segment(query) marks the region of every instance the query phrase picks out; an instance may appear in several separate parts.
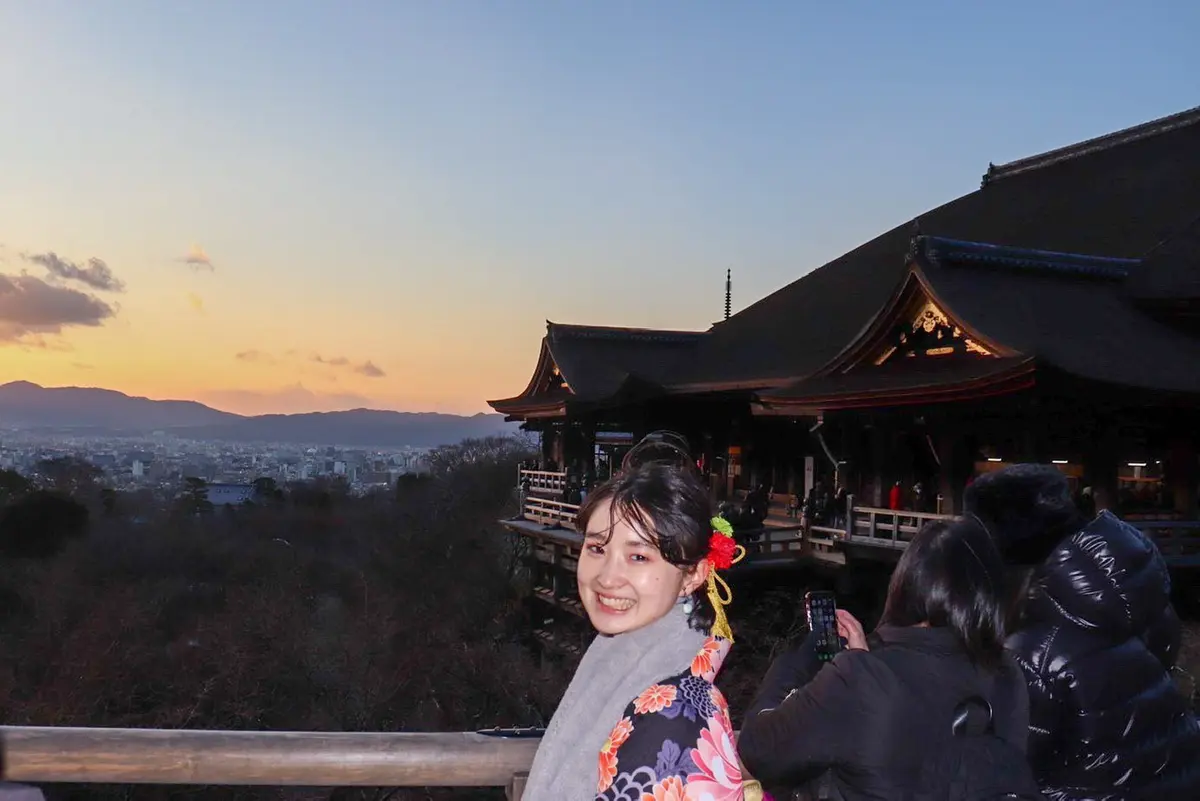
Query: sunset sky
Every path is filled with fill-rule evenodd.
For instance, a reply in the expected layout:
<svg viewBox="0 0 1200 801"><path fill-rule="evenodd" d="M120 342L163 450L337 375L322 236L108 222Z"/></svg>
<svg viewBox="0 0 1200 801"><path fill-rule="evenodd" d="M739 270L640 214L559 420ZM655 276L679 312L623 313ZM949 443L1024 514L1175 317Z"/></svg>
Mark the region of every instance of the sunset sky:
<svg viewBox="0 0 1200 801"><path fill-rule="evenodd" d="M961 2L888 3L720 2L701 0L413 0L201 0L0 0L0 381L99 386L157 398L189 398L245 413L368 407L473 413L525 386L546 321L704 329L721 315L725 268L733 268L735 310L897 223L975 188L989 161L1003 162L1200 104L1200 2L1003 2L983 11Z"/></svg>

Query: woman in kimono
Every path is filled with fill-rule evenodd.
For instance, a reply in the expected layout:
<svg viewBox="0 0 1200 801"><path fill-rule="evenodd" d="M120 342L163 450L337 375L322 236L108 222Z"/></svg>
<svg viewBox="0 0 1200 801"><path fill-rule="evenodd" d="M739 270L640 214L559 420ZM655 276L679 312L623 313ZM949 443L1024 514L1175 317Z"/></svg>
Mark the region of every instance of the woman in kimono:
<svg viewBox="0 0 1200 801"><path fill-rule="evenodd" d="M745 555L724 519L713 517L708 492L684 448L664 443L661 437L637 446L627 457L620 473L591 492L577 515L577 529L585 536L576 574L580 599L597 635L584 656L548 728L536 756L523 794L524 801L681 801L688 799L743 801L745 794L727 703L713 684L733 641L723 608L730 600L728 586L716 574Z"/></svg>

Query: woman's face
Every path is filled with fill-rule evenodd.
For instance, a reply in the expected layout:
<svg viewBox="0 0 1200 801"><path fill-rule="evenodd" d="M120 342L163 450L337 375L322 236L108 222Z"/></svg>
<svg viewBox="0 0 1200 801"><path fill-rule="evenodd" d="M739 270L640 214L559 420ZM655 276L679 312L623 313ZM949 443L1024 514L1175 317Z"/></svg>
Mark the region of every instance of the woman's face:
<svg viewBox="0 0 1200 801"><path fill-rule="evenodd" d="M665 561L653 541L653 532L641 532L625 519L613 520L611 502L604 502L597 507L590 518L577 569L577 579L580 598L593 626L603 634L615 635L635 630L654 622L668 613L681 597L691 594L707 576L707 562L696 569L686 571Z"/></svg>

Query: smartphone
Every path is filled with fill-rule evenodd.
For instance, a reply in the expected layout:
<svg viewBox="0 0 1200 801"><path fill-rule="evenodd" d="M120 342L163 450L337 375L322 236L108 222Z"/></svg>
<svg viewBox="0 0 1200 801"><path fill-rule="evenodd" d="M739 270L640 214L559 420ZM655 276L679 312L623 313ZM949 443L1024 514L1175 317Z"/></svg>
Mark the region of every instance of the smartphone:
<svg viewBox="0 0 1200 801"><path fill-rule="evenodd" d="M804 597L806 618L811 632L815 635L817 656L823 663L831 660L844 648L838 631L836 613L837 606L834 593L827 591L809 591Z"/></svg>

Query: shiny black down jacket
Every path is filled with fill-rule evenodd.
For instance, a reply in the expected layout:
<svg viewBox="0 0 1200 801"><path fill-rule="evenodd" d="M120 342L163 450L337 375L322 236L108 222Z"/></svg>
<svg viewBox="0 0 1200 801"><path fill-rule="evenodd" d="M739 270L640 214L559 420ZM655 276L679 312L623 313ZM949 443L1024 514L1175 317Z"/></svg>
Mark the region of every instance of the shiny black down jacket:
<svg viewBox="0 0 1200 801"><path fill-rule="evenodd" d="M1180 643L1180 625L1169 601L1170 578L1162 556L1142 532L1104 511L1083 529L1062 541L1037 571L1020 630L1008 642L1014 656L1026 674L1030 692L1030 761L1047 796L1054 801L1130 801L1142 799L1200 801L1200 726L1170 674Z"/></svg>

